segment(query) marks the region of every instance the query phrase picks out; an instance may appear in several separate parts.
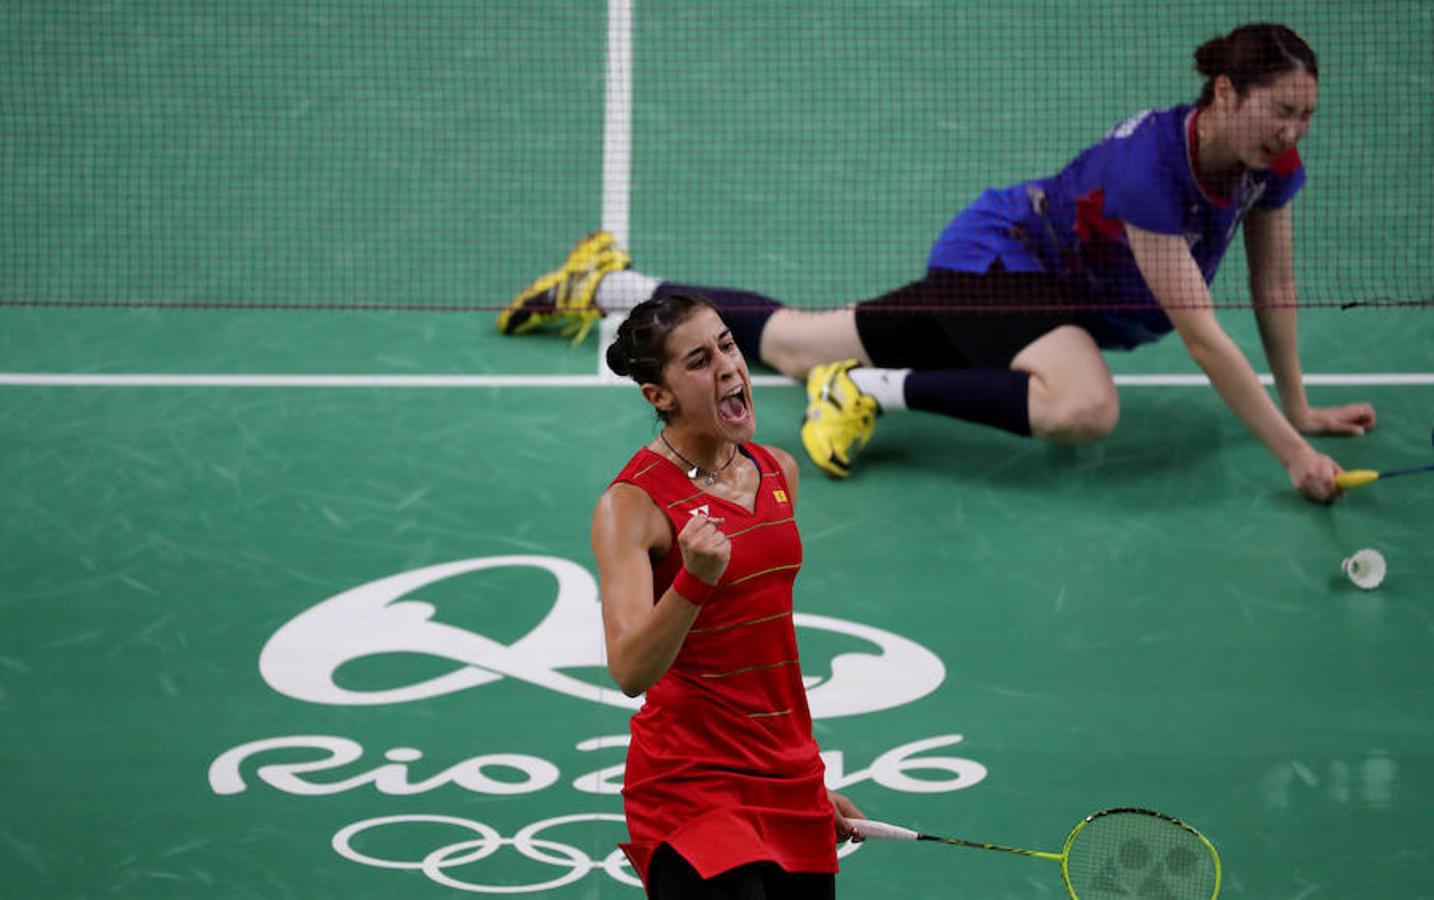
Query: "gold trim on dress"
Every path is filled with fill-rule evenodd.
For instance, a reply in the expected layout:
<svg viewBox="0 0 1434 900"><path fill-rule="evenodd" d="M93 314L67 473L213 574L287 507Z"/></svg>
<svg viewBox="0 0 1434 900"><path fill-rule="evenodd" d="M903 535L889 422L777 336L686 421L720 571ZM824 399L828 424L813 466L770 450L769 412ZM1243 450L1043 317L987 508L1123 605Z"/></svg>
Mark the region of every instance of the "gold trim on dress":
<svg viewBox="0 0 1434 900"><path fill-rule="evenodd" d="M724 678L755 671L773 669L798 663L798 659L792 658L773 663L751 666L725 672L715 673L702 673L700 677L707 679L715 679Z"/></svg>

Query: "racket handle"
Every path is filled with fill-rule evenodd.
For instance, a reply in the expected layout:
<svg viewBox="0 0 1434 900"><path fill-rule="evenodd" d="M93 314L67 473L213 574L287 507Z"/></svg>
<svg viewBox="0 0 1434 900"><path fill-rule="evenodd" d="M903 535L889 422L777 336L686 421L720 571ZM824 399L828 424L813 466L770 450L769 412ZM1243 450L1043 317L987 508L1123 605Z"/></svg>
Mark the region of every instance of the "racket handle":
<svg viewBox="0 0 1434 900"><path fill-rule="evenodd" d="M1380 474L1377 470L1361 469L1342 472L1336 475L1336 484L1342 489L1349 489L1361 487L1379 480Z"/></svg>
<svg viewBox="0 0 1434 900"><path fill-rule="evenodd" d="M860 819L848 819L848 824L854 832L865 838L871 838L895 840L916 840L920 839L920 834L913 830L879 821Z"/></svg>

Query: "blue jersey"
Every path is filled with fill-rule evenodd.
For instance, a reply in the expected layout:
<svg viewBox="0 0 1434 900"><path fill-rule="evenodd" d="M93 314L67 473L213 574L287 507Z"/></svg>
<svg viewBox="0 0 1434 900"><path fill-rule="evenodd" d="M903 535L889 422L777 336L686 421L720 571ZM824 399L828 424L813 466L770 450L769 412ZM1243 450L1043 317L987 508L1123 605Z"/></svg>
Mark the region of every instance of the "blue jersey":
<svg viewBox="0 0 1434 900"><path fill-rule="evenodd" d="M1294 148L1276 158L1268 170L1246 170L1232 197L1214 197L1196 178L1197 146L1195 129L1198 107L1181 106L1141 112L1119 125L1101 141L1083 151L1056 176L985 192L948 225L931 249L929 268L984 273L998 260L1010 271L1042 271L1080 280L1081 289L1094 292L1095 301L1142 308L1103 311L1097 315L1096 341L1107 347L1130 347L1156 339L1174 328L1140 275L1124 232L1125 223L1150 232L1183 236L1206 282L1210 284L1241 221L1251 208L1277 209L1289 202L1304 183L1304 169Z"/></svg>

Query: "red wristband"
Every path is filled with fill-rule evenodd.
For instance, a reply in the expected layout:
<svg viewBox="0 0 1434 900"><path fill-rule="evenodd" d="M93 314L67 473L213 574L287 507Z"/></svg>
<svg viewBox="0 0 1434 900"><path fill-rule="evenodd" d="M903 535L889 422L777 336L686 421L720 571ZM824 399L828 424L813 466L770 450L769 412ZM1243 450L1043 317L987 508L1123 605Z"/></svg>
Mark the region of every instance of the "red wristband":
<svg viewBox="0 0 1434 900"><path fill-rule="evenodd" d="M685 566L679 570L672 583L671 587L684 599L696 605L701 606L717 591L717 585L707 583L696 577Z"/></svg>

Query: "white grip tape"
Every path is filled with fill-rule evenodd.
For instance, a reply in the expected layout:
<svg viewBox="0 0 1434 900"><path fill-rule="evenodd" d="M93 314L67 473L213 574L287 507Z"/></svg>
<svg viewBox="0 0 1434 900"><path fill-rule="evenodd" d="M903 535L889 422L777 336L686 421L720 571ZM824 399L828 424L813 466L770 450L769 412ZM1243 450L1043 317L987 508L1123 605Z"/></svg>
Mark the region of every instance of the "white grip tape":
<svg viewBox="0 0 1434 900"><path fill-rule="evenodd" d="M856 833L866 838L871 838L895 840L916 840L920 837L918 832L910 829L878 821L858 819L849 819L848 824Z"/></svg>

